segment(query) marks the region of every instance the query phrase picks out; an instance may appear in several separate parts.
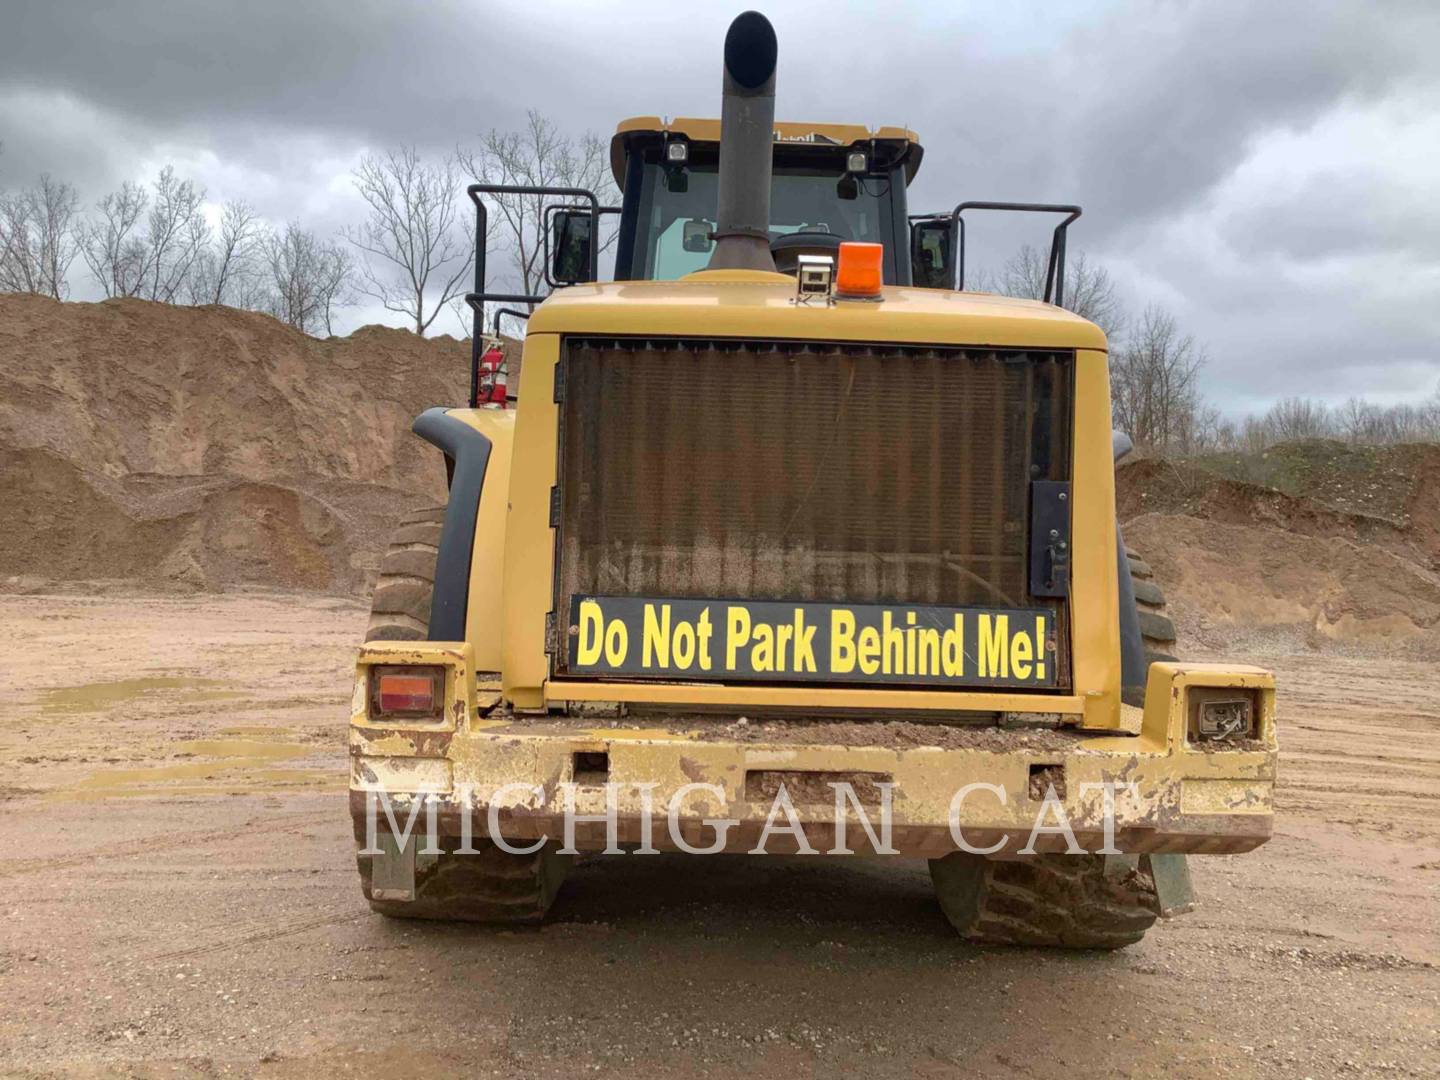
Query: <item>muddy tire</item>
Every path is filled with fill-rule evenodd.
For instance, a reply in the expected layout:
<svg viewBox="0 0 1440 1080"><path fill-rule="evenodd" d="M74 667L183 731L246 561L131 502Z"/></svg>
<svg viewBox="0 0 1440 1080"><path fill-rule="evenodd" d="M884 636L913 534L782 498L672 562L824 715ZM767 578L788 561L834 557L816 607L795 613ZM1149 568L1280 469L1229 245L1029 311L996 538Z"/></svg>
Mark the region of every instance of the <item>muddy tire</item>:
<svg viewBox="0 0 1440 1080"><path fill-rule="evenodd" d="M428 637L436 564L445 513L445 506L416 509L402 518L382 561L373 596L366 640L423 640Z"/></svg>
<svg viewBox="0 0 1440 1080"><path fill-rule="evenodd" d="M1153 569L1139 556L1127 551L1127 556L1147 663L1159 660L1175 660L1176 627L1166 613L1166 598L1158 583L1154 579Z"/></svg>
<svg viewBox="0 0 1440 1080"><path fill-rule="evenodd" d="M546 915L569 869L572 857L559 854L552 843L531 856L507 853L486 840L472 840L476 854L457 854L447 850L460 845L458 839L442 840L441 845L448 852L435 856L416 855L416 898L412 901L376 900L372 898L370 856L357 855L364 893L372 910L391 918L444 920L515 924L540 922ZM529 846L524 841L515 846Z"/></svg>
<svg viewBox="0 0 1440 1080"><path fill-rule="evenodd" d="M992 860L962 851L929 862L936 895L945 916L965 940L980 944L1060 947L1086 949L1118 949L1139 941L1158 916L1154 885L1148 871L1113 862L1107 876L1105 856L1044 854L1013 861Z"/></svg>

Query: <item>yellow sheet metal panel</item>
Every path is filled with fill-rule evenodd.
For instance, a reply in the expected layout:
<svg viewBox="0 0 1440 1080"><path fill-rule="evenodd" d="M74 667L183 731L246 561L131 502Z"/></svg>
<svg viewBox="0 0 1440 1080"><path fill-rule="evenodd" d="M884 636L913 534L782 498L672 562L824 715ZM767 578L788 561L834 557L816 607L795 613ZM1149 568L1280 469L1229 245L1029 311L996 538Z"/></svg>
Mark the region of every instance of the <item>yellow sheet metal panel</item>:
<svg viewBox="0 0 1440 1080"><path fill-rule="evenodd" d="M1035 694L872 689L851 685L826 688L765 685L585 682L552 680L545 685L545 699L552 702L575 701L623 702L687 705L732 705L739 708L784 707L805 709L846 708L886 711L890 710L1004 712L1079 714L1085 710L1084 698L1073 695L1041 695Z"/></svg>
<svg viewBox="0 0 1440 1080"><path fill-rule="evenodd" d="M358 650L355 681L352 698L352 725L360 727L382 727L388 730L455 731L475 709L477 691L474 662L475 654L470 642L396 641L376 641L363 644ZM387 720L379 725L369 718L368 687L369 669L374 666L407 666L411 665L436 665L446 669L445 695L447 704L442 725L426 721Z"/></svg>
<svg viewBox="0 0 1440 1080"><path fill-rule="evenodd" d="M1185 814L1238 814L1269 815L1273 813L1273 789L1271 785L1231 779L1208 779L1190 778L1182 781L1181 809Z"/></svg>
<svg viewBox="0 0 1440 1080"><path fill-rule="evenodd" d="M351 760L351 790L384 792L390 795L405 793L427 793L444 794L452 790L452 764L442 758L354 756ZM400 820L404 821L406 814L402 812ZM419 828L424 829L423 820Z"/></svg>
<svg viewBox="0 0 1440 1080"><path fill-rule="evenodd" d="M531 328L526 337L519 395L522 404L516 421L510 475L510 508L504 560L504 617L501 631L503 692L506 699L522 710L544 708L542 687L548 671L544 637L546 616L552 605L555 531L549 524L551 487L556 483L557 409L554 399L554 375L559 353L559 336Z"/></svg>
<svg viewBox="0 0 1440 1080"><path fill-rule="evenodd" d="M1075 404L1071 528L1072 560L1070 604L1074 690L1086 700L1083 727L1094 729L1126 730L1127 719L1133 726L1134 714L1122 714L1120 707L1120 657L1113 456L1111 446L1111 419L1107 357L1104 352L1084 349L1077 351L1075 369Z"/></svg>
<svg viewBox="0 0 1440 1080"><path fill-rule="evenodd" d="M1173 751L1187 748L1188 707L1186 692L1191 686L1257 690L1259 701L1256 741L1272 755L1278 748L1275 720L1275 681L1273 673L1266 669L1247 665L1216 663L1154 662L1149 667L1142 732L1149 739L1163 739ZM1200 754L1196 756L1231 760L1233 752L1221 754Z"/></svg>
<svg viewBox="0 0 1440 1080"><path fill-rule="evenodd" d="M709 273L674 281L639 281L577 285L561 289L539 307L529 324L530 333L597 333L839 340L906 343L1106 350L1106 339L1099 327L1065 310L1040 302L992 295L906 287L886 287L879 303L795 304L793 279L745 274L722 279ZM1109 436L1103 441L1108 455Z"/></svg>
<svg viewBox="0 0 1440 1080"><path fill-rule="evenodd" d="M792 794L800 820L823 826L833 820L833 797L823 781L867 774L887 778L896 784L893 814L896 847L911 855L941 854L954 848L948 825L953 809L973 841L984 844L1006 833L1013 851L1029 835L1046 792L1031 786L1031 769L1039 765L1062 773L1065 791L1057 794L1082 845L1096 849L1104 836L1106 785L1125 787L1114 801L1120 850L1244 851L1263 843L1271 830L1274 752L1248 751L1213 753L1170 749L1140 737L1079 738L1063 746L1034 746L1017 733L996 734L990 747L972 748L736 742L698 734L592 730L558 721L551 724L518 723L457 736L450 755L454 784L481 810L493 801L502 808L507 836L526 837L562 827L557 815L569 799L582 815L603 812L608 793L600 786L572 787L574 753L605 749L623 839L638 839L633 827L646 813L647 787L651 818L663 829L667 804L688 789L681 812L686 839L707 845L713 836L699 824L704 817L734 818L740 823L735 849L747 847L770 808L768 789L750 790L749 778L757 772L809 773L812 784L801 783ZM991 791L974 791L957 801L957 793L969 785L1003 784L1004 801ZM695 791L694 784L713 784L719 792ZM536 785L544 795L522 791L518 785Z"/></svg>
<svg viewBox="0 0 1440 1080"><path fill-rule="evenodd" d="M472 556L465 634L475 649L474 663L477 670L495 672L502 666L503 578L512 449L517 412L510 409L457 409L448 413L485 435L491 441L491 450L476 520L476 536Z"/></svg>

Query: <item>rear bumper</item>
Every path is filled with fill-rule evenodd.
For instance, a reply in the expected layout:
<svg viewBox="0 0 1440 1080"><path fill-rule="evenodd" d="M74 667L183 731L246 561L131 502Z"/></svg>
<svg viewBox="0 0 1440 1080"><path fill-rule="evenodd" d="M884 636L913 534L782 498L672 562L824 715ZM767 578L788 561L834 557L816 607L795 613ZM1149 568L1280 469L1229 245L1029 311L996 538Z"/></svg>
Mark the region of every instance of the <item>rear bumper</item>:
<svg viewBox="0 0 1440 1080"><path fill-rule="evenodd" d="M400 729L369 723L360 692L351 732L351 810L359 840L377 819L386 830L382 794L401 823L419 798L429 799L442 835L570 842L578 850L601 850L613 844L684 850L764 851L875 851L861 814L883 842L883 818L891 824L881 851L914 857L940 857L963 846L1002 856L1025 850L1154 853L1231 853L1252 850L1271 836L1276 756L1272 676L1256 668L1157 664L1152 667L1140 734L1097 737L1065 730L976 728L901 721L760 721L737 725L724 719L682 716L642 721L593 718L521 718L485 710L484 694L444 731ZM1258 737L1241 749L1194 749L1185 738L1186 695L1192 685L1254 689L1262 703ZM468 645L365 646L373 662L403 662L402 651L456 665L454 686L474 685L465 664ZM837 815L835 785L848 783L854 795Z"/></svg>

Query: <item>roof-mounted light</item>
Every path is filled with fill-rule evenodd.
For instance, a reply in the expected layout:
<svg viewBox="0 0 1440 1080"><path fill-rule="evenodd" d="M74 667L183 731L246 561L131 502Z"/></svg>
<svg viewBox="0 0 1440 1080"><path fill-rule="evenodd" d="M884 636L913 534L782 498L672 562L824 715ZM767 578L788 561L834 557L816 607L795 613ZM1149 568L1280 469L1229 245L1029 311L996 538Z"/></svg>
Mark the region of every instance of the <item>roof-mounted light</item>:
<svg viewBox="0 0 1440 1080"><path fill-rule="evenodd" d="M688 144L685 140L669 140L665 147L666 162L675 165L684 165L688 159Z"/></svg>
<svg viewBox="0 0 1440 1080"><path fill-rule="evenodd" d="M881 300L883 245L875 243L841 242L835 278L835 292L838 300Z"/></svg>
<svg viewBox="0 0 1440 1080"><path fill-rule="evenodd" d="M862 174L868 171L868 159L866 153L861 150L852 150L847 154L846 163L846 170L850 173Z"/></svg>

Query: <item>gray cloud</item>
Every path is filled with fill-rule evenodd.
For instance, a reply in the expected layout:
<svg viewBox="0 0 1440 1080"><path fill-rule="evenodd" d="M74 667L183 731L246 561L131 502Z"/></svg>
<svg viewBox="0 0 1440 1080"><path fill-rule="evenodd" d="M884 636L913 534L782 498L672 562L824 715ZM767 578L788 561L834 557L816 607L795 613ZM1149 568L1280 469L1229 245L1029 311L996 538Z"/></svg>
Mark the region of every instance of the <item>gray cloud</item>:
<svg viewBox="0 0 1440 1080"><path fill-rule="evenodd" d="M968 197L1078 201L1087 208L1073 240L1113 270L1133 304L1165 302L1209 349L1211 394L1240 407L1292 393L1421 395L1440 381L1440 227L1428 201L1440 177L1439 77L1429 58L1440 44L1440 15L1431 3L1205 3L1100 5L771 5L781 44L780 113L788 118L906 124L920 131L928 152L911 204L937 208ZM549 6L535 3L133 2L16 4L0 42L0 184L17 185L46 169L77 183L87 201L170 160L221 199L244 194L276 221L297 215L329 231L357 212L345 176L361 152L408 141L440 153L490 127L512 127L534 106L574 129L606 130L627 114L713 115L717 109L719 47L732 7L651 2ZM1043 240L1043 224L977 220L974 262L992 265L1022 239Z"/></svg>

